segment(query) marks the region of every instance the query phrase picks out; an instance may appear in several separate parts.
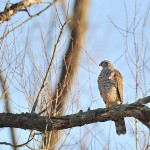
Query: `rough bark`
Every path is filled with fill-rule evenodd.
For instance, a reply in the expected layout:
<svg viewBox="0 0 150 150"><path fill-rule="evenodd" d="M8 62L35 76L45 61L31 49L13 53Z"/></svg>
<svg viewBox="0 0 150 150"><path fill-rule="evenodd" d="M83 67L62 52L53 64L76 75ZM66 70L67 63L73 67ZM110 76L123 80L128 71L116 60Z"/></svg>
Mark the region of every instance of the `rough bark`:
<svg viewBox="0 0 150 150"><path fill-rule="evenodd" d="M61 130L78 126L84 126L82 125L98 122L103 122L111 120L115 120L118 118L129 117L133 117L137 119L150 129L150 108L144 105L144 103L146 103L150 102L150 96L142 99L137 102L130 104L119 105L109 108L101 108L93 110L89 110L89 108L86 112L80 111L78 112L80 113L70 115L62 116L49 117L45 116L41 116L37 114L33 113L11 114L13 113L0 113L0 128L6 127L17 128L41 131L42 132L46 131Z"/></svg>
<svg viewBox="0 0 150 150"><path fill-rule="evenodd" d="M29 7L29 6L37 4L42 2L42 0L23 0L21 1L13 4L9 7L6 6L4 10L5 11L0 12L0 24L11 19L13 15L14 15L20 11L26 11L29 15L28 9L27 11L27 7ZM59 0L56 0L51 3L49 3L49 5L53 5L54 3L58 1Z"/></svg>

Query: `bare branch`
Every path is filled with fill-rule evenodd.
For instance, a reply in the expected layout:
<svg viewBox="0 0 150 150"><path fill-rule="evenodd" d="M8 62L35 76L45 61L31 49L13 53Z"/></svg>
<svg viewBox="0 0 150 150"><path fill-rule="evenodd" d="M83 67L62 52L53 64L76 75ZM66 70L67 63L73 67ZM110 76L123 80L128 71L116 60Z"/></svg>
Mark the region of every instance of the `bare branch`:
<svg viewBox="0 0 150 150"><path fill-rule="evenodd" d="M43 81L43 83L41 87L35 102L34 104L31 112L34 112L37 105L39 99L40 99L45 86L46 86L47 81L51 70L54 59L56 55L56 51L58 46L58 44L60 41L60 39L64 30L64 28L69 21L66 21L62 26L61 30L56 43L54 46L54 49L51 61L47 70L45 77Z"/></svg>
<svg viewBox="0 0 150 150"><path fill-rule="evenodd" d="M55 114L63 114L64 108L64 104L66 103L67 99L67 95L74 77L78 66L79 57L81 52L81 50L83 43L83 39L86 29L87 24L87 20L88 2L90 1L84 0L80 1L75 1L74 10L74 14L69 25L71 28L71 38L70 40L68 49L64 57L63 62L60 78L56 86L56 89L53 96L53 102L52 100L51 110L54 110L50 113Z"/></svg>
<svg viewBox="0 0 150 150"><path fill-rule="evenodd" d="M146 104L150 102L150 96L146 97L143 98L138 100L137 103L140 104Z"/></svg>
<svg viewBox="0 0 150 150"><path fill-rule="evenodd" d="M87 109L89 110L85 112L81 111L83 110L79 111L79 113L70 115L53 117L41 116L37 114L33 113L24 113L20 114L4 113L0 113L0 128L7 127L26 129L32 130L43 131L48 130L46 131L60 130L74 127L79 126L84 126L82 125L98 122L104 122L110 120L116 120L117 118L124 117L133 117L139 120L140 121L150 129L150 108L144 105L140 104L139 105L139 101L143 101L141 99L140 100L134 103L114 106L110 108L101 108L94 110ZM144 103L149 102L150 102L150 96L148 97L143 98Z"/></svg>
<svg viewBox="0 0 150 150"><path fill-rule="evenodd" d="M4 144L2 145L8 145L13 147L14 148L23 147L21 146L26 146L29 142L33 140L33 136L31 139L24 143L19 145L14 145L10 143L6 142L0 142L0 145Z"/></svg>
<svg viewBox="0 0 150 150"><path fill-rule="evenodd" d="M10 98L10 94L6 83L6 79L5 79L3 74L1 71L0 76L0 80L1 86L3 93L1 97L4 97L5 101L6 108L6 112L10 113L11 111ZM16 134L14 129L12 128L10 128L10 131L11 135L10 133L11 139L12 141L14 146L15 146L17 142L16 141ZM15 147L14 150L16 150Z"/></svg>
<svg viewBox="0 0 150 150"><path fill-rule="evenodd" d="M2 12L0 12L0 24L6 21L10 20L13 15L20 11L24 11L26 10L28 14L29 14L27 10L27 6L28 7L32 5L37 4L42 2L42 0L24 0L22 1L21 1L17 3L13 4L9 7L5 8L6 9ZM60 0L56 0L51 3L49 3L50 5L55 4L55 2L59 1Z"/></svg>

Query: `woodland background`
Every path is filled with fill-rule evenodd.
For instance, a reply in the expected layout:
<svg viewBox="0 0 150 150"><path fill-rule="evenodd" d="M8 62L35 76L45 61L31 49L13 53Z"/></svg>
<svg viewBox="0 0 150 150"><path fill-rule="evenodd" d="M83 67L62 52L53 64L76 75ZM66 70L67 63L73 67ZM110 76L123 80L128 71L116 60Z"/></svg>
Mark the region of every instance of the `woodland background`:
<svg viewBox="0 0 150 150"><path fill-rule="evenodd" d="M112 1L108 0L64 0L50 1L48 0L31 6L27 8L31 16L28 15L27 11L19 11L11 17L9 21L5 21L0 24L0 64L1 70L0 79L1 83L0 108L1 112L10 112L14 113L31 112L38 96L38 101L35 111L37 113L43 111L42 115L55 116L73 114L79 112L80 110L87 111L88 108L92 109L105 108L105 104L100 96L97 84L97 79L101 69L98 64L103 60L110 60L121 73L124 81L124 103L131 103L136 101L140 98L150 95L150 82L149 78L150 74L150 13L150 0L136 0L132 1L128 0L116 0ZM131 117L125 119L126 123L127 131L126 135L117 136L115 129L114 122L110 121L104 122L100 122L64 130L44 133L20 129L0 128L0 149L70 149L87 149L91 150L102 149L135 149L148 150L150 143L150 134L149 129L140 122ZM3 12L6 5L8 2L8 7L15 3L21 2L16 0L8 1L0 0L0 11ZM14 147L1 142L11 143L14 145L21 145L17 147ZM44 77L48 73L47 79ZM31 137L33 139L28 142ZM39 13L42 9L44 11Z"/></svg>

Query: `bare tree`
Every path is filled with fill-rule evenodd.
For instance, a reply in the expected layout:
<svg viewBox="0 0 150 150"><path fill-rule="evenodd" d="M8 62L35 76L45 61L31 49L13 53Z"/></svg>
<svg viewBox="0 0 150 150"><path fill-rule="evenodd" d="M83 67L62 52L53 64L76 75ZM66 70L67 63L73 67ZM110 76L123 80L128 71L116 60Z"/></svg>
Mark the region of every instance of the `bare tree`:
<svg viewBox="0 0 150 150"><path fill-rule="evenodd" d="M146 75L147 73L147 67L145 67L149 64L149 60L150 56L148 55L146 56L147 51L149 51L148 42L146 35L147 25L148 17L149 19L150 3L147 7L142 17L139 17L139 6L137 2L135 2L134 8L134 12L133 17L131 21L129 21L128 9L126 5L126 2L124 1L125 14L126 18L126 28L124 29L119 27L111 21L112 23L121 34L122 35L123 35L125 46L125 55L126 61L130 71L132 77L134 81L135 97L135 102L138 101L139 97L139 95L141 96L142 95L143 97L147 95L148 93L146 82L148 80ZM139 134L140 132L140 136L147 137L149 137L149 133L144 133L144 131L142 136L141 132L142 132L140 128L139 129L138 121L139 120L135 119L135 132L134 130L135 136L136 146L136 150L146 148L148 144L148 143L143 143L143 146L139 139ZM137 36L137 34L140 34L140 37ZM139 93L143 93L141 95ZM150 140L146 141L148 142ZM137 28L139 27L140 29ZM131 48L132 46L132 50Z"/></svg>
<svg viewBox="0 0 150 150"><path fill-rule="evenodd" d="M58 0L51 1L31 0L25 0L14 3L9 2L5 4L5 8L1 9L0 16L0 58L1 73L0 77L1 85L1 109L3 110L0 114L0 128L5 132L8 126L11 132L11 142L7 137L7 141L0 141L0 146L10 146L15 149L23 147L30 149L59 149L63 148L67 149L71 148L84 149L95 149L100 146L103 149L111 149L111 141L115 142L116 149L125 146L120 144L112 133L113 126L109 125L107 121L112 121L119 117L133 117L136 121L133 130L136 140L136 149L149 149L149 136L147 131L150 127L150 113L149 102L150 102L148 81L149 69L149 42L145 33L148 27L149 9L149 5L144 16L138 17L139 7L135 5L134 17L129 22L128 8L124 2L126 21L126 28L121 28L111 20L111 26L115 26L118 31L123 35L125 46L125 50L123 54L125 60L123 66L127 61L128 70L133 78L134 82L134 88L135 98L129 99L129 104L124 104L120 106L116 106L109 108L103 108L98 91L97 84L97 79L98 75L92 65L97 66L96 70L100 71L97 64L103 58L102 54L106 53L106 49L101 45L108 45L111 30L106 26L107 32L103 35L102 40L93 35L97 33L97 27L92 27L90 35L88 35L90 23L95 16L91 16L90 12L93 12L93 9L87 9L92 5L93 1L83 0L68 1ZM133 120L128 118L127 125L127 136L132 137L131 129ZM142 29L140 34L141 42L137 36L138 29ZM145 143L139 142L140 137L146 138ZM109 59L114 54L109 52L106 59ZM120 62L119 55L115 53L117 60L116 62ZM96 18L97 22L102 18L103 14ZM93 43L91 47L87 48L88 43ZM98 23L99 29L102 28L102 24ZM80 69L84 69L85 72L81 74ZM86 104L89 98L91 103ZM104 129L109 133L108 137ZM81 62L85 62L85 67ZM81 127L78 131L76 127ZM94 75L95 80L91 79ZM18 134L19 130L23 133ZM131 47L134 49L131 52Z"/></svg>

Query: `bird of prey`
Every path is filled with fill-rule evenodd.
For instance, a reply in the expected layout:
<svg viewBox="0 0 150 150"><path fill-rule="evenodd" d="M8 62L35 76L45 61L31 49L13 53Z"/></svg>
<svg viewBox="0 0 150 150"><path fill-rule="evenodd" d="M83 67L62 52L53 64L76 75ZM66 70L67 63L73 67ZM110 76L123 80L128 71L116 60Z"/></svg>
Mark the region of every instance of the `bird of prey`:
<svg viewBox="0 0 150 150"><path fill-rule="evenodd" d="M98 78L98 86L100 93L100 94L104 101L106 105L106 107L110 107L115 105L122 104L123 102L123 80L122 76L119 71L115 69L113 65L112 65L110 61L105 60L101 62L99 66L102 66L102 70ZM116 132L118 135L127 133L126 132L126 129L125 122L124 118L120 118L112 121L115 121L116 131Z"/></svg>

